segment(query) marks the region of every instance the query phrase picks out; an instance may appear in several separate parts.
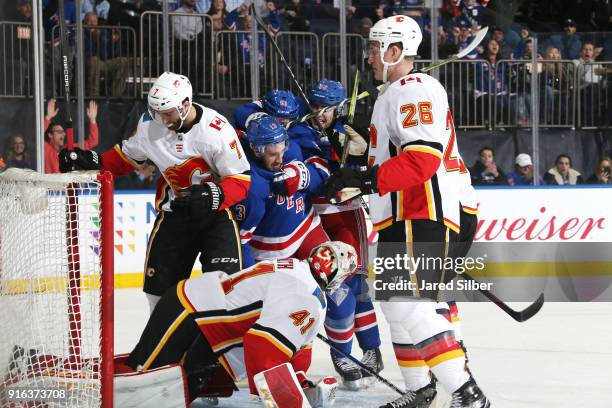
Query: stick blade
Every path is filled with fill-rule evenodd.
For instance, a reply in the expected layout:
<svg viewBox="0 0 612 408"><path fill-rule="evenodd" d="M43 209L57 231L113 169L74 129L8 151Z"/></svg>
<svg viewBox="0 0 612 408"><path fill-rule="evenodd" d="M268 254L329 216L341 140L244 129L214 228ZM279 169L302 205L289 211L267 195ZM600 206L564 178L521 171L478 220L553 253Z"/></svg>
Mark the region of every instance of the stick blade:
<svg viewBox="0 0 612 408"><path fill-rule="evenodd" d="M519 312L517 312L512 316L515 320L519 322L523 322L528 320L537 314L541 309L544 303L544 295L545 294L541 293L537 300L529 306L523 310Z"/></svg>
<svg viewBox="0 0 612 408"><path fill-rule="evenodd" d="M486 35L488 31L488 26L487 28L486 26L482 28L475 34L474 38L470 44L456 55L456 59L460 59L471 53L482 41Z"/></svg>

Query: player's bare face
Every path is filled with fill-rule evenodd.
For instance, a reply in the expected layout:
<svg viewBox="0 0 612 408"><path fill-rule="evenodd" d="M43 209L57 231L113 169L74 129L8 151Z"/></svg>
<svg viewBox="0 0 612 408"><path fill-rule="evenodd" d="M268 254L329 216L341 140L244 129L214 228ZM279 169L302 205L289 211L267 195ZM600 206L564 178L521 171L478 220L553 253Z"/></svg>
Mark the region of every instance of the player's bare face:
<svg viewBox="0 0 612 408"><path fill-rule="evenodd" d="M164 126L170 130L176 130L180 127L181 123L180 115L177 109L173 108L165 111L158 112L157 114Z"/></svg>
<svg viewBox="0 0 612 408"><path fill-rule="evenodd" d="M269 145L265 147L263 155L262 154L261 159L266 169L272 171L279 171L283 163L284 152L286 151L286 142L276 143L278 144Z"/></svg>
<svg viewBox="0 0 612 408"><path fill-rule="evenodd" d="M324 111L323 111L315 118L317 125L321 128L326 129L330 127L333 123L334 119L334 109L329 109ZM328 106L322 105L318 105L316 104L312 106L314 110L320 110L325 108Z"/></svg>
<svg viewBox="0 0 612 408"><path fill-rule="evenodd" d="M380 58L380 46L378 42L371 42L368 47L367 61L369 65L370 65L374 72L374 76L376 80L382 80L383 67L384 67Z"/></svg>

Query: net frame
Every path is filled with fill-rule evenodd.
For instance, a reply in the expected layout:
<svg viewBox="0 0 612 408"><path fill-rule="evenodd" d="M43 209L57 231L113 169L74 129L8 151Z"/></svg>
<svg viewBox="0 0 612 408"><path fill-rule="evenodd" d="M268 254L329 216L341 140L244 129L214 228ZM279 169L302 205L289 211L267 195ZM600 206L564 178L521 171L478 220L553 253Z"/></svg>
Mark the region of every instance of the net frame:
<svg viewBox="0 0 612 408"><path fill-rule="evenodd" d="M67 314L68 319L66 338L68 353L26 355L29 368L35 356L38 371L27 371L27 386L40 383L29 381L38 375L52 377L49 367L62 365L62 373L78 373L73 378L62 377L62 384L70 387L85 383L84 379L94 379L97 390L92 393L95 406L109 408L113 406L114 303L114 215L113 176L108 172L76 172L65 174L45 175L28 170L10 169L0 175L0 211L10 208L25 220L43 218L47 213L51 201L57 207L65 204L65 220L53 219L52 223L65 223L64 238L67 267L60 271L68 276L58 279L67 282L64 295L52 279L37 277L10 281L10 257L24 257L19 253L9 253L10 242L2 246L3 231L13 221L4 216L5 226L0 225L0 299L10 302L12 298L54 296L66 299L66 309L53 311L54 315ZM83 213L92 210L100 225L90 231L98 245L97 257L86 253L85 263L95 262L95 269L99 276L82 276L82 248L88 242L80 242L79 226L83 221ZM14 350L5 373L5 361L0 360L0 405L4 406L8 386L18 385L23 376L16 380L9 375L16 354ZM86 298L93 297L93 322L87 321L90 316L82 314L83 288L87 291ZM54 407L93 406L90 402L54 401L45 406ZM86 342L94 344L95 353L88 349L83 356L83 336L95 337L94 333L99 333L99 339L85 338ZM86 194L88 188L95 189L95 194ZM0 350L6 349L6 345L0 344ZM90 233L88 224L83 227ZM3 269L8 277L3 279ZM15 221L18 228L21 219ZM55 295L47 294L54 291ZM6 340L6 335L0 339Z"/></svg>

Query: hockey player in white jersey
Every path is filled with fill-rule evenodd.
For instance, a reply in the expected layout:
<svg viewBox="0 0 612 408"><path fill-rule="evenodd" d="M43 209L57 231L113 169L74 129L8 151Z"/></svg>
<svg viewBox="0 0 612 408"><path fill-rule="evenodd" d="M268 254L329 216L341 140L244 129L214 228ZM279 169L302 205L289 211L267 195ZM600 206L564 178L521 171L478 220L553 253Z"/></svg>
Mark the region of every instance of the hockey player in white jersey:
<svg viewBox="0 0 612 408"><path fill-rule="evenodd" d="M63 172L75 170L107 170L118 176L130 173L148 158L158 167L162 175L157 187L155 203L158 214L147 247L144 276L144 290L152 306L168 288L189 276L199 252L203 271L220 270L230 273L239 271L242 267L240 241L237 226L231 206L247 197L250 183L250 167L234 129L225 117L213 110L192 102L192 86L185 76L166 72L155 81L148 96L148 112L141 116L135 135L99 156L95 152L76 149L69 151L65 149L60 152L60 168Z"/></svg>
<svg viewBox="0 0 612 408"><path fill-rule="evenodd" d="M368 61L374 71L375 79L384 81L385 87L376 100L371 121L368 166L359 169L343 168L332 174L327 185L327 195L330 200L338 201L344 188L360 189L362 194L370 194L370 213L375 229L379 231L378 257L393 258L397 255L420 256L436 259L446 259L451 241L456 243L460 229L460 179L461 163L446 92L437 79L414 70L414 60L423 35L417 23L407 16L393 16L379 21L371 28ZM433 267L403 270L398 266L390 273L411 279L415 289L403 292L383 294L396 301L383 302L381 306L389 325L397 359L409 392L386 406L396 408L421 408L429 406L436 393L435 386L426 375L413 376L412 370L404 370L417 360L426 362L420 368L423 373L432 371L440 383L452 396L452 407L487 408L490 404L466 368L464 353L454 336L451 323L436 312L437 288L433 285L445 281L445 270L435 261Z"/></svg>
<svg viewBox="0 0 612 408"><path fill-rule="evenodd" d="M133 370L141 374L154 376L157 369L179 362L186 375L186 385L191 400L200 395L219 395L218 389L225 388L230 396L235 381L247 375L251 394L261 396L265 407L310 406L296 403L305 395L332 398L329 392L322 396L320 391L336 383L331 377L317 387L307 380L305 374L310 360L303 358L304 351L323 327L326 307L325 293L333 292L348 278L354 274L357 266L357 256L354 247L341 242L330 241L314 248L307 260L302 261L292 258L264 261L232 275L221 272L211 272L182 281L167 291L156 306L138 343L127 359L120 363L116 371L127 373ZM330 406L320 401L315 403L309 398L313 406ZM284 400L286 405L277 403ZM154 393L155 385L151 384Z"/></svg>

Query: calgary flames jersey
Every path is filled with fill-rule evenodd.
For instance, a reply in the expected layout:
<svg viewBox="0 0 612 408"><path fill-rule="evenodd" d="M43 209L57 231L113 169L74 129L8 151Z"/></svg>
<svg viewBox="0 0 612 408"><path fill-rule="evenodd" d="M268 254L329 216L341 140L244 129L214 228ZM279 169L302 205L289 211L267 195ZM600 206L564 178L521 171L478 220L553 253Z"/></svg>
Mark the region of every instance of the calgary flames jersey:
<svg viewBox="0 0 612 408"><path fill-rule="evenodd" d="M445 91L441 84L431 76L416 72L407 75L389 85L379 96L374 107L370 130L369 166L379 165L378 180L379 194L370 196L370 213L375 230L386 229L394 220L417 219L427 219L440 222L455 231L459 232L460 186L460 174L467 172L458 152L455 130Z"/></svg>
<svg viewBox="0 0 612 408"><path fill-rule="evenodd" d="M264 370L289 361L296 365L294 361L299 351L309 347L322 326L325 317L326 303L325 296L313 277L307 262L290 258L273 261L264 261L231 276L221 272L211 272L180 282L177 288L177 295L183 306L193 317L214 351L223 357L219 359L230 375L236 380L246 373L252 386L252 376Z"/></svg>
<svg viewBox="0 0 612 408"><path fill-rule="evenodd" d="M217 182L222 186L225 198L222 208L230 206L246 197L250 183L249 164L234 129L224 116L213 110L194 103L196 118L194 125L184 133L168 130L162 123L155 121L146 113L140 118L136 134L102 155L103 167L116 175L127 174L147 159L151 160L159 169L163 177L158 186L156 196L156 206L158 210L170 211L170 202L180 190L193 185L210 181Z"/></svg>

